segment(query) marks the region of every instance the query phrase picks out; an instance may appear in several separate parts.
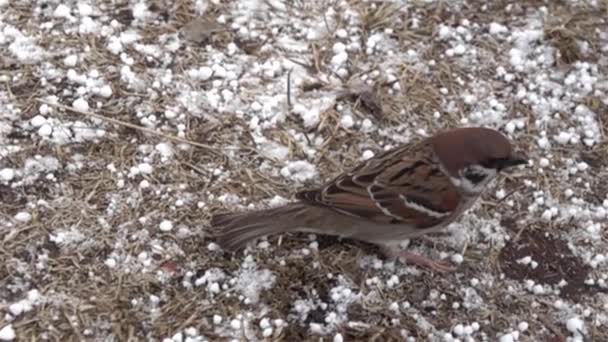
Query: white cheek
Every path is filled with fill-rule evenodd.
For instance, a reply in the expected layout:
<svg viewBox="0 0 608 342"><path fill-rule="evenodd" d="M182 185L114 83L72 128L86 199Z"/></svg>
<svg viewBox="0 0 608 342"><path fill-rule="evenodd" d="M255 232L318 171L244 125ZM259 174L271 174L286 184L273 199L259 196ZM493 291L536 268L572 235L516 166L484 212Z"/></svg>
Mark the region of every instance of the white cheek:
<svg viewBox="0 0 608 342"><path fill-rule="evenodd" d="M469 194L477 194L481 192L485 186L485 182L480 183L476 186L466 178L464 177L459 178L451 177L450 178L452 184L462 192Z"/></svg>
<svg viewBox="0 0 608 342"><path fill-rule="evenodd" d="M472 194L478 194L482 192L486 187L487 184L491 179L489 175L484 181L480 183L475 185L466 178L462 178L460 183L460 187L464 192Z"/></svg>
<svg viewBox="0 0 608 342"><path fill-rule="evenodd" d="M460 178L450 177L450 180L455 187L460 188L462 185L462 180Z"/></svg>
<svg viewBox="0 0 608 342"><path fill-rule="evenodd" d="M487 169L483 169L487 175L484 181L477 184L475 184L470 181L465 177L456 178L452 177L451 178L452 183L458 188L462 191L469 194L480 194L486 189L488 184L496 178L497 172L494 170Z"/></svg>

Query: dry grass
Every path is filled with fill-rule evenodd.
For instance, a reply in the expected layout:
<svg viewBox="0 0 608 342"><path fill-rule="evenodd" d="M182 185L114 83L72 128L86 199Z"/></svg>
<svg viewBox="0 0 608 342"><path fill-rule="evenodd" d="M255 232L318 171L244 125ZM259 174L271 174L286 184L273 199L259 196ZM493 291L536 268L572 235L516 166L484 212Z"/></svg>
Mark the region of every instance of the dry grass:
<svg viewBox="0 0 608 342"><path fill-rule="evenodd" d="M297 189L275 171L283 164L258 152L246 118L236 112L213 116L210 109L187 118L185 137L173 143L186 145L166 164L154 159L155 173L128 178L129 169L147 159L137 146L171 140L177 130L169 122L163 127L164 137L137 129L137 109L162 116L163 109L175 104L181 89L168 89L154 97L129 90L120 80L120 58L106 50L106 38L74 34L52 35L36 43L55 54L56 63L85 44L90 48L78 71L98 70L111 84L114 96L100 108L100 114L128 125L95 122L109 132L103 139L58 145L40 140L35 131L20 128L20 124L39 114L39 100L58 93L64 103L71 103L77 96L63 81L44 88L41 72L31 65L19 64L15 74L11 60L0 55L0 75L19 75L4 85L6 95L21 111L5 141L22 149L0 160L0 167L21 168L34 154L57 158L61 166L50 181L42 177L16 186L0 185L0 217L15 226L0 230L0 311L26 296L27 289L37 288L44 297L44 301L12 322L20 340L158 340L192 326L209 340L225 340L228 335L213 322L214 314L226 318L249 313L255 326L261 317L288 319L293 313L293 300L313 297L330 303L329 291L339 283L326 274L341 275L354 291L374 295L348 308L349 322L365 322L365 327L344 324L336 329L348 340L400 341L402 328L422 341L427 337L414 317L421 315L434 326L449 332L455 322L485 322L480 329L491 341L524 318L531 326L519 341L560 340L569 333L550 299L527 292L512 292L502 282L518 287L531 275L521 273L514 260L523 256L516 250L468 246L458 273L443 276L404 269L385 263L383 270L361 265L377 250L365 244L319 237L319 250L305 257L294 252L310 243L306 235L271 237L273 244L280 239L281 247L251 251L259 267L269 269L276 277L273 289L261 292L260 305L242 303L232 289L214 295L200 287L189 288L182 285L186 276L195 279L215 267L236 275L244 259L206 250L215 233L207 226L210 213L226 209L217 196L232 194L257 204L278 194L288 199ZM344 89L335 89L321 80L305 85L299 92L311 96L348 90L339 102L358 119L369 119L382 130L408 137L420 126L429 132L459 124L472 108L460 96L473 78L491 81L497 66L507 64L506 44L489 36L470 42L484 53L485 57L467 64L442 56L447 46L436 38L439 25L455 26L464 19L479 23L497 22L515 27L523 23L527 11L546 5L551 18L545 25L545 39L559 51L560 69L579 61L597 62L603 57L602 74L608 76L599 28L606 27L607 3L601 9L533 0L516 3L504 1L491 2L482 14L476 9L479 4L462 5L451 1L421 2L407 9L380 2L351 2L361 17L362 38L389 28L401 54L413 49L425 60L437 61L428 71L400 60L379 60L362 51L349 57L354 76L344 80ZM319 124L309 129L285 108L286 121L264 132L266 137L287 146L289 160L307 158L302 146L287 130L325 139L314 158L323 179L329 178L357 163L364 149L379 151L388 134L343 128L340 124L341 113L335 107L321 114ZM250 56L266 62L275 52L261 49L275 40L270 33L266 40L238 41L235 31L210 29L193 47L176 51L175 62L167 66L162 58L145 58L133 52L132 70L148 85L155 81L150 70L169 68L180 79L185 71L212 57L204 47L206 43L221 51L233 41ZM570 235L572 227L548 225L524 214L533 199L529 188L511 195L514 205L509 207L488 198L475 213L488 220L498 211L511 236L521 238L546 232ZM571 186L589 202L599 204L607 187L608 146L605 141L592 149L580 147L554 150L557 169L564 156L585 160L596 175L588 189L575 184ZM149 10L170 20L141 29L143 43L156 44L160 35L177 32L195 17L192 2L180 0L174 3L159 2ZM505 98L511 116L523 118L528 124L517 140L535 161L544 153L535 147L540 131L533 125L535 112L531 107ZM557 198L563 198L561 172L525 172L500 183L508 191L519 187L525 178ZM329 72L335 35L329 34L310 47L311 53L294 59L308 66L311 76ZM319 341L308 329L311 322L322 322L327 312L318 309L301 322L293 318L285 328L275 330L271 340ZM3 20L32 35L38 30L40 18L33 16L29 7L11 3ZM600 289L584 287L580 273L563 271L562 277L576 277L576 302L601 311L601 304L591 296ZM470 279L491 279L477 293L485 305L465 310L452 305L469 301ZM358 76L391 67L398 79L389 83L379 75L374 87L358 88ZM600 116L603 132L608 132L606 100L591 96L579 100ZM294 2L282 14L314 17L327 11L304 2ZM377 277L384 281L398 271L402 282L390 291L367 284L366 279ZM89 117L56 107L53 117L57 122L90 121ZM60 231L77 230L84 238L75 243L59 244L50 239ZM128 7L109 10L105 13L122 23L134 22ZM229 14L235 3L210 6L206 19ZM588 340L608 341L608 332L589 326ZM111 255L132 258L113 269L104 264ZM25 209L33 215L28 224L16 223L13 215ZM158 223L166 218L177 225L170 233L158 230ZM387 306L393 302L409 302L412 307L395 312ZM580 258L566 248L561 251L580 268ZM145 251L152 263L145 268L136 260ZM242 340L264 339L258 329ZM432 290L445 295L443 300L428 300ZM214 169L231 170L228 178L215 173ZM446 101L453 101L454 111L445 112ZM153 186L148 189L138 186L143 179ZM207 89L208 84L193 84L195 90ZM588 43L588 51L581 52L580 42ZM531 221L535 223L534 233L527 232ZM116 186L120 177L126 182L123 188ZM1 317L0 328L8 323L7 317ZM332 31L346 25L338 21ZM395 92L392 84L399 83L400 92ZM546 265L562 261L545 259ZM558 132L560 127L552 127L549 134ZM513 281L500 278L501 271ZM110 163L120 172L108 170Z"/></svg>

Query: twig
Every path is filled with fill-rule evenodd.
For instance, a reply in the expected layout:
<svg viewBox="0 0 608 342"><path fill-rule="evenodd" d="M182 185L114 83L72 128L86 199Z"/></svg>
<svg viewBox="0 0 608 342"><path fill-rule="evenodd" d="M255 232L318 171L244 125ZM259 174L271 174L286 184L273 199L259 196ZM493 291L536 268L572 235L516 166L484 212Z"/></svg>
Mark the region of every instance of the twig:
<svg viewBox="0 0 608 342"><path fill-rule="evenodd" d="M181 163L187 166L197 173L204 176L208 174L201 169L190 163L185 161L181 161Z"/></svg>
<svg viewBox="0 0 608 342"><path fill-rule="evenodd" d="M101 115L89 112L82 111L68 106L40 99L36 99L38 102L67 111L95 118L121 126L130 128L158 136L181 143L183 143L197 147L208 151L217 155L222 155L217 149L212 146L192 141L157 131L149 128L137 125ZM230 148L229 146L224 148Z"/></svg>
<svg viewBox="0 0 608 342"><path fill-rule="evenodd" d="M516 187L516 188L512 190L504 196L494 203L490 202L485 202L484 204L496 207L502 202L503 202L508 198L520 190L525 189L525 186L521 185L523 186Z"/></svg>
<svg viewBox="0 0 608 342"><path fill-rule="evenodd" d="M80 331L77 325L74 324L71 319L67 312L64 310L62 310L63 315L66 320L67 320L69 325L76 336L82 341L85 341L84 336Z"/></svg>
<svg viewBox="0 0 608 342"><path fill-rule="evenodd" d="M291 98L291 70L289 70L287 74L287 101L288 111L291 111L292 107Z"/></svg>
<svg viewBox="0 0 608 342"><path fill-rule="evenodd" d="M549 330L554 333L557 338L561 341L566 341L565 337L557 327L551 322L550 322L548 318L543 315L538 315L538 320Z"/></svg>

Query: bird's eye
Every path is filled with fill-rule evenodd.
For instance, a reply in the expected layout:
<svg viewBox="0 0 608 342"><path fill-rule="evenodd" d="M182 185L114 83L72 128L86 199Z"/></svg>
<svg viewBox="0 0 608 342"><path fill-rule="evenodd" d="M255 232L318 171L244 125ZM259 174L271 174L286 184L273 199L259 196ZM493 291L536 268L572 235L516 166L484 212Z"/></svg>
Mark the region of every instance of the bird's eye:
<svg viewBox="0 0 608 342"><path fill-rule="evenodd" d="M464 171L464 177L469 180L472 184L478 184L482 182L486 179L487 175L488 174L478 171L480 170L469 168Z"/></svg>

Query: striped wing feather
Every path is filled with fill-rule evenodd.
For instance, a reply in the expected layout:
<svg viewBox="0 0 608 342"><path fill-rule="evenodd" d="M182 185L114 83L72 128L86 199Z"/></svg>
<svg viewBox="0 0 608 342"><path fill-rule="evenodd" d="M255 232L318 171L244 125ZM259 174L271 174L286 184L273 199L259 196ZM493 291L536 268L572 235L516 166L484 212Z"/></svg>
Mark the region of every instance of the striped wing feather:
<svg viewBox="0 0 608 342"><path fill-rule="evenodd" d="M406 145L379 155L361 164L350 172L339 176L318 189L298 193L295 197L305 202L330 208L345 214L381 223L406 224L423 229L439 224L455 211L460 201L460 194L440 169L432 154L430 145L422 143L414 145Z"/></svg>

